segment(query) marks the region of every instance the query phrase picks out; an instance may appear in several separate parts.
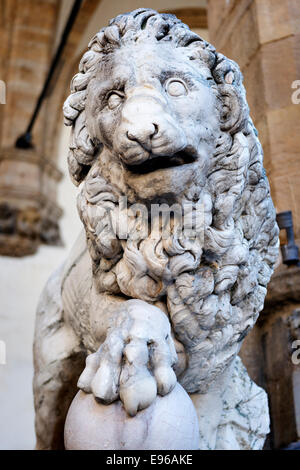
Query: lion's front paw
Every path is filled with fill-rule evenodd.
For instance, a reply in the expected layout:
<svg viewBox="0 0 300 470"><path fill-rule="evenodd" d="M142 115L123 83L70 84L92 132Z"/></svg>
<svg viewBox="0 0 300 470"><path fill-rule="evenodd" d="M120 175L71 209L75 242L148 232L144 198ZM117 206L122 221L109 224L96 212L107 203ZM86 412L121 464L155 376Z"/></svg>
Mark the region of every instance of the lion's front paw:
<svg viewBox="0 0 300 470"><path fill-rule="evenodd" d="M114 317L108 330L106 339L97 352L88 356L86 360L86 366L78 381L78 387L87 393L93 393L97 400L107 404L112 402L120 397L128 414L134 416L137 412L149 406L154 400L157 394L164 395L168 393L174 388L177 379L172 367L177 359L175 348L171 335L170 324L166 315L158 308L139 300L129 300L122 305L122 309Z"/></svg>

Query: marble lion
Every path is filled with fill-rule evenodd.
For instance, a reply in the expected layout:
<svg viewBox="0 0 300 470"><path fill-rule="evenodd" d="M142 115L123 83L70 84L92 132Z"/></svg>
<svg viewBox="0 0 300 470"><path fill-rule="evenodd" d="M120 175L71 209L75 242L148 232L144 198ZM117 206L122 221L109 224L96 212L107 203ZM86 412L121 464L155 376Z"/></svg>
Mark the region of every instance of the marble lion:
<svg viewBox="0 0 300 470"><path fill-rule="evenodd" d="M51 277L42 295L38 308L34 345L35 367L34 385L36 420L37 449L63 449L63 429L67 411L78 387L106 405L120 398L128 414L132 416L150 405L158 395L168 394L178 381L192 398L199 418L199 449L235 448L240 449L261 449L268 430L268 410L266 393L251 381L237 356L243 340L254 324L263 307L266 290L277 257L278 231L267 179L262 165L263 153L248 108L240 70L236 63L222 55L174 16L147 9L140 9L116 17L92 39L71 82L71 93L64 105L65 123L72 127L68 160L71 179L79 186L78 210L85 229L66 262ZM161 213L148 217L140 217L140 212L156 207L175 207L168 234L163 234ZM180 230L178 207L185 210L185 223L190 229L195 220L202 221L196 228L196 234Z"/></svg>

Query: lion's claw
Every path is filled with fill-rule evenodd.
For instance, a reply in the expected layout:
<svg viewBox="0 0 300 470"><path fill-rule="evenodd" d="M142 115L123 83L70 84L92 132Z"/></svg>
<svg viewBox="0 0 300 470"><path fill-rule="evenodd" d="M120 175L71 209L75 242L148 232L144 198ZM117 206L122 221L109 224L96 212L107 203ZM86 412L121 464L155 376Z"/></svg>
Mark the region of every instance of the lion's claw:
<svg viewBox="0 0 300 470"><path fill-rule="evenodd" d="M97 352L87 356L86 366L78 381L78 387L87 393L93 393L96 399L103 403L108 404L120 397L128 414L134 416L138 411L147 407L153 402L157 394L164 395L170 392L176 384L176 376L172 368L177 359L175 348L170 335L170 324L165 314L156 307L139 300L130 300L125 303L121 311L117 313L108 331L106 339Z"/></svg>

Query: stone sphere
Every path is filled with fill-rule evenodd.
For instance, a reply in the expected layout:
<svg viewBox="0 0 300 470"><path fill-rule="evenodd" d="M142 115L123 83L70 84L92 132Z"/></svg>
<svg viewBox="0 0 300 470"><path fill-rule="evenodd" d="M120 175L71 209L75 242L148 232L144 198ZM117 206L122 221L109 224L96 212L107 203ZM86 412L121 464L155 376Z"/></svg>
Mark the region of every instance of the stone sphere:
<svg viewBox="0 0 300 470"><path fill-rule="evenodd" d="M65 449L70 450L190 450L199 449L199 429L196 411L190 398L178 382L172 392L163 397L158 396L152 404L146 409L138 412L135 417L130 417L119 400L109 405L102 405L97 402L92 394L87 394L81 391L77 393L69 409L66 420L64 436L65 440Z"/></svg>

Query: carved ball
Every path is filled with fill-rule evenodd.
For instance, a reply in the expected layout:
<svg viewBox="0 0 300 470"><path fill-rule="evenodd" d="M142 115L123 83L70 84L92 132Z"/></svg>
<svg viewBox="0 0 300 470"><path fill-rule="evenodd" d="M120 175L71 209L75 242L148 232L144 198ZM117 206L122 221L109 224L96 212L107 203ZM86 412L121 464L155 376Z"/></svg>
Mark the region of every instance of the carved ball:
<svg viewBox="0 0 300 470"><path fill-rule="evenodd" d="M130 417L126 412L120 400L108 405L102 405L97 402L92 394L87 394L81 391L77 393L69 409L65 425L65 446L67 450L180 450L190 450L199 448L199 432L197 415L193 403L183 388L178 383L171 393L163 397L158 396L152 404L146 409L138 412L135 417Z"/></svg>

